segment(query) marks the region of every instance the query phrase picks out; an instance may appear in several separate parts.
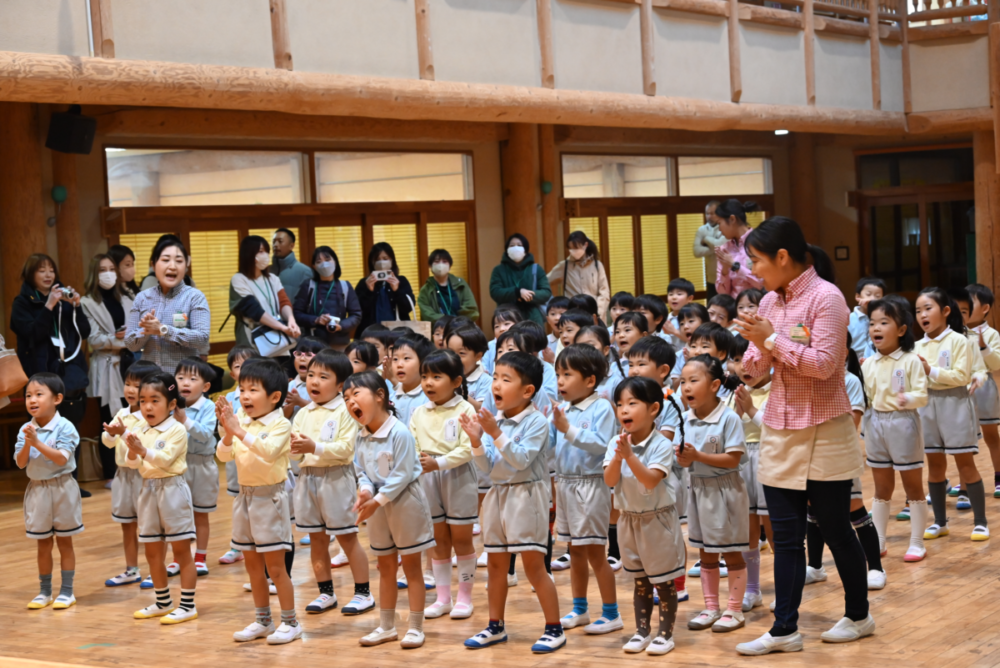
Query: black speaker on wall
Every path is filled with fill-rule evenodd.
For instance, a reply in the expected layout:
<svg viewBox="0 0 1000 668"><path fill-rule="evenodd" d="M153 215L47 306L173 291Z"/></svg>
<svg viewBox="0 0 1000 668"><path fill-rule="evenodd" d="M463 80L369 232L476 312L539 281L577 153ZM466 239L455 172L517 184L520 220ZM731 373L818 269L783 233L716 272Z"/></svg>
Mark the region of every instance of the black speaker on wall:
<svg viewBox="0 0 1000 668"><path fill-rule="evenodd" d="M96 133L97 122L95 118L83 116L79 105L71 105L67 112L52 113L45 146L50 149L64 153L79 154L90 154Z"/></svg>

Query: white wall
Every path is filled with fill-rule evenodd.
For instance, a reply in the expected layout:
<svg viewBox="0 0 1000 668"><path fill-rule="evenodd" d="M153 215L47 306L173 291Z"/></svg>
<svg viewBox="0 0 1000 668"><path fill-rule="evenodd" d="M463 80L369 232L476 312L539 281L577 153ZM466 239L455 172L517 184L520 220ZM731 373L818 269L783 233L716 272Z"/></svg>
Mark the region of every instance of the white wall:
<svg viewBox="0 0 1000 668"><path fill-rule="evenodd" d="M1 0L0 5L0 47L5 51L85 56L90 55L86 4L84 0Z"/></svg>
<svg viewBox="0 0 1000 668"><path fill-rule="evenodd" d="M923 41L910 44L911 83L913 112L952 109L990 107L988 37L977 36L943 40Z"/></svg>
<svg viewBox="0 0 1000 668"><path fill-rule="evenodd" d="M741 102L798 105L807 104L805 90L805 63L803 55L803 35L801 31L779 27L741 22L740 28L742 91Z"/></svg>
<svg viewBox="0 0 1000 668"><path fill-rule="evenodd" d="M655 70L658 95L714 100L727 102L731 100L730 83L727 20L722 18L665 10L657 10L653 12L655 55Z"/></svg>
<svg viewBox="0 0 1000 668"><path fill-rule="evenodd" d="M585 90L643 94L639 6L598 0L552 0L554 57L555 63L555 86L560 89Z"/></svg>
<svg viewBox="0 0 1000 668"><path fill-rule="evenodd" d="M870 45L868 40L845 36L832 36L819 33L815 41L815 66L816 106L835 107L872 110Z"/></svg>
<svg viewBox="0 0 1000 668"><path fill-rule="evenodd" d="M289 35L295 71L304 71L419 79L414 0L287 0Z"/></svg>

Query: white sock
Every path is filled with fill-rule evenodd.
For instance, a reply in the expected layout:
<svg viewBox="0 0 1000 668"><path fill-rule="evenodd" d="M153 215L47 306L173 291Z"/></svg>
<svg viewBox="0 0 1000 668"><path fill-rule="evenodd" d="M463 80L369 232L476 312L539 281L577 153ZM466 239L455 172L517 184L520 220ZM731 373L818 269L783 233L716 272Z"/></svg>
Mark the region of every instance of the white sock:
<svg viewBox="0 0 1000 668"><path fill-rule="evenodd" d="M433 560L432 563L433 574L436 586L437 602L449 604L452 602L451 585L452 567L450 558L442 560Z"/></svg>
<svg viewBox="0 0 1000 668"><path fill-rule="evenodd" d="M884 552L886 544L886 535L890 512L890 502L885 500L874 498L872 502L872 508L871 512L872 520L878 534L880 552Z"/></svg>
<svg viewBox="0 0 1000 668"><path fill-rule="evenodd" d="M908 502L910 506L911 526L910 547L919 551L924 549L924 540L923 536L928 514L928 506L926 500L912 501Z"/></svg>

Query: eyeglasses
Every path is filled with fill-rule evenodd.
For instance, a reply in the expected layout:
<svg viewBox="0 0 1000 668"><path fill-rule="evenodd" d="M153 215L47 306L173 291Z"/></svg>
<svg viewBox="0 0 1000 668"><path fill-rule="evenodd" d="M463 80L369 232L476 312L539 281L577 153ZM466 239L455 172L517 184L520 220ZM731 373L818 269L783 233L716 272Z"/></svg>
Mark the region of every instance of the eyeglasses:
<svg viewBox="0 0 1000 668"><path fill-rule="evenodd" d="M310 352L301 352L297 351L292 354L298 358L313 358L317 354Z"/></svg>

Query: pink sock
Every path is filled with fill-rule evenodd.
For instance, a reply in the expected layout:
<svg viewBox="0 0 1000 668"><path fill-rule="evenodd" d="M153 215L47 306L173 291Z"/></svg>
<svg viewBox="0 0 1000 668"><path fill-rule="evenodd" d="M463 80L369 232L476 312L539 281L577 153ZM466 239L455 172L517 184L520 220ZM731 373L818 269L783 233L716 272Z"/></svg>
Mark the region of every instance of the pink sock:
<svg viewBox="0 0 1000 668"><path fill-rule="evenodd" d="M443 560L432 560L432 568L435 580L437 597L437 602L450 604L452 600L451 591L451 559Z"/></svg>
<svg viewBox="0 0 1000 668"><path fill-rule="evenodd" d="M720 575L718 565L712 568L707 568L703 562L700 576L705 602L706 609L718 611L720 609L719 602L719 597Z"/></svg>
<svg viewBox="0 0 1000 668"><path fill-rule="evenodd" d="M728 611L741 612L743 599L747 584L747 571L744 567L738 570L729 569L728 577L729 583L729 594Z"/></svg>
<svg viewBox="0 0 1000 668"><path fill-rule="evenodd" d="M475 553L463 556L458 556L457 561L459 576L459 584L457 602L471 605L472 592L477 568L477 557Z"/></svg>

